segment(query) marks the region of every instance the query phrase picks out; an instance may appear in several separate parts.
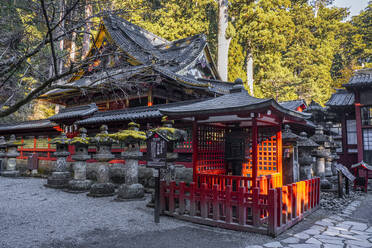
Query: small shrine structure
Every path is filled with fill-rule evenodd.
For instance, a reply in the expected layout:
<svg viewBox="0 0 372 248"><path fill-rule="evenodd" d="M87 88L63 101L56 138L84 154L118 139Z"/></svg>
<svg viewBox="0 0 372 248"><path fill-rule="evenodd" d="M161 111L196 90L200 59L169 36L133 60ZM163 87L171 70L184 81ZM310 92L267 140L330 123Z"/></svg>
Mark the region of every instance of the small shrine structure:
<svg viewBox="0 0 372 248"><path fill-rule="evenodd" d="M177 186L175 182L163 183L161 193L162 211L169 215L199 223L216 226L221 226L234 229L256 231L276 235L296 223L306 215L319 206L319 178L283 185L282 140L282 126L286 123L295 123L299 125L305 125L309 114L291 110L284 107L272 99L261 99L250 96L242 85L237 84L231 89L229 94L203 101L173 108L160 109L160 112L166 115L171 119L187 121L192 125L193 165L193 182L189 187L182 183ZM179 211L175 211L177 202ZM299 205L294 206L294 202Z"/></svg>

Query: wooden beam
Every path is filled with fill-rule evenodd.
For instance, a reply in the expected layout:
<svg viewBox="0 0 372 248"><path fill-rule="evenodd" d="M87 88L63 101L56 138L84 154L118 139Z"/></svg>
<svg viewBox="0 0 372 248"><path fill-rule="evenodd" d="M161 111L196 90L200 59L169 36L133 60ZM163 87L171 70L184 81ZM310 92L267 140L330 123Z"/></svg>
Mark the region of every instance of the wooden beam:
<svg viewBox="0 0 372 248"><path fill-rule="evenodd" d="M257 118L255 115L252 120L252 186L253 188L257 187L257 182L258 157L258 135Z"/></svg>
<svg viewBox="0 0 372 248"><path fill-rule="evenodd" d="M281 125L279 125L278 128L278 130L276 134L276 146L277 164L277 170L279 174L280 172L280 185L283 185L283 179L282 162L282 134Z"/></svg>
<svg viewBox="0 0 372 248"><path fill-rule="evenodd" d="M195 182L195 184L197 179L196 175L197 173L198 147L198 127L197 120L195 120L193 121L192 138L192 148L193 152L192 156L193 172L193 182Z"/></svg>
<svg viewBox="0 0 372 248"><path fill-rule="evenodd" d="M356 122L357 140L358 159L358 163L359 162L363 161L363 145L362 128L361 117L361 113L360 106L361 108L359 92L355 92L355 112Z"/></svg>

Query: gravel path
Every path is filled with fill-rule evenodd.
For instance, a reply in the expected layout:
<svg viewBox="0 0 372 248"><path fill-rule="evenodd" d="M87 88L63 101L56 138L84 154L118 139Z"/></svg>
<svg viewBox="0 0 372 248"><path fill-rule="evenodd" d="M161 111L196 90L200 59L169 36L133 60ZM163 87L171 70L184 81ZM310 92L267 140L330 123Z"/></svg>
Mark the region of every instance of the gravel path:
<svg viewBox="0 0 372 248"><path fill-rule="evenodd" d="M90 198L83 194L70 194L60 190L50 189L43 186L46 180L38 179L14 179L0 177L0 247L4 248L33 247L117 247L212 247L244 247L248 244L256 243L264 243L270 240L268 236L249 233L243 233L197 225L162 216L160 224L156 225L153 221L153 209L145 207L148 200L144 201L118 202L113 201L114 197L104 198Z"/></svg>
<svg viewBox="0 0 372 248"><path fill-rule="evenodd" d="M46 180L26 178L22 179L0 178L0 248L28 248L32 247L51 248L84 248L88 247L127 248L157 247L162 248L170 247L187 248L219 248L274 247L278 245L291 248L293 240L302 243L302 247L321 247L317 244L306 244L308 236L301 234L309 234L308 230L318 229L323 224L322 220L330 216L329 212L322 210L317 211L298 224L275 239L268 236L251 233L233 231L194 224L162 216L160 224L156 225L153 221L153 210L145 207L147 201L115 202L114 197L104 198L90 198L83 194L70 194L60 190L50 189L43 186ZM340 216L343 220L328 219L329 229L334 231L334 226L346 221L357 206L345 210L346 216ZM360 206L366 206L366 210L360 218L370 215L370 207L363 204L371 204L371 196ZM353 232L352 226L343 232ZM313 240L309 242L317 242Z"/></svg>

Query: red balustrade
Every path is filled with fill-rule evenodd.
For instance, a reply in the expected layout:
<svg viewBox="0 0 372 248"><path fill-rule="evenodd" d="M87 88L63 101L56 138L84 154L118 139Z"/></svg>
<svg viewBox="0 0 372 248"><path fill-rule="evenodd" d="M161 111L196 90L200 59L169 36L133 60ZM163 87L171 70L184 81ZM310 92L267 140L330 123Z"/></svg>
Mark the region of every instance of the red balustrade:
<svg viewBox="0 0 372 248"><path fill-rule="evenodd" d="M183 182L177 184L174 182L167 183L163 181L161 184L161 194L160 205L162 214L197 223L237 230L252 231L271 235L275 236L292 226L319 207L320 178L316 178L276 188L271 187L272 178L261 180L261 187L266 184L267 189L243 187L250 181L230 176L230 181L226 183L226 176L220 178L202 175L198 177L199 182L193 182L188 185ZM215 184L210 184L207 180L212 180ZM267 191L266 195L263 191Z"/></svg>

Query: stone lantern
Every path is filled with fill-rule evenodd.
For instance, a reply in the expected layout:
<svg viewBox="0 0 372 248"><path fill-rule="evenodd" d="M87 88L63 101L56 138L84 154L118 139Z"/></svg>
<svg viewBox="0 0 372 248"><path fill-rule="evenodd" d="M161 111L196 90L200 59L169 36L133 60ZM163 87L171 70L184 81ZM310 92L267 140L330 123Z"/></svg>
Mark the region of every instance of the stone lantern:
<svg viewBox="0 0 372 248"><path fill-rule="evenodd" d="M132 122L128 124L129 128L127 130L123 130L114 134L108 135L118 141L126 147L125 151L121 152L121 156L125 161L125 183L120 186L118 190L118 195L117 200L123 200L142 199L144 196L144 189L143 185L138 183L138 162L141 157L142 159L142 152L140 152L140 142L146 140L146 133L139 131L139 125Z"/></svg>
<svg viewBox="0 0 372 248"><path fill-rule="evenodd" d="M300 177L299 167L298 160L298 150L297 143L300 137L292 132L289 125L285 125L282 135L283 149L283 183L286 185L295 182L299 181Z"/></svg>
<svg viewBox="0 0 372 248"><path fill-rule="evenodd" d="M115 141L108 136L108 129L107 125L102 125L100 129L101 132L94 137L93 141L96 145L97 149L97 153L93 157L101 163L98 168L97 182L92 185L88 194L88 196L97 197L113 196L115 192L115 185L109 182L109 169L106 163L111 160L115 157L111 152L112 145Z"/></svg>
<svg viewBox="0 0 372 248"><path fill-rule="evenodd" d="M19 171L17 170L16 169L16 157L18 157L20 155L18 151L17 150L18 145L20 145L20 142L17 142L14 134L12 135L11 135L9 140L6 145L7 147L6 158L7 162L6 165L6 170L2 172L2 176L7 177L19 177L20 175Z"/></svg>
<svg viewBox="0 0 372 248"><path fill-rule="evenodd" d="M66 135L65 133L62 133L60 137L55 138L50 141L50 144L55 144L56 146L56 150L53 154L57 159L54 171L50 177L48 177L47 184L43 185L51 188L56 188L60 189L62 188L66 188L71 177L71 174L68 169L67 164L67 158L70 154L68 151L69 140Z"/></svg>
<svg viewBox="0 0 372 248"><path fill-rule="evenodd" d="M87 180L86 175L86 161L92 157L88 153L88 147L90 143L90 139L87 136L87 131L84 127L79 129L80 136L71 139L70 144L75 146L75 154L70 157L75 161L73 165L74 175L73 179L68 182L68 192L78 193L81 192L85 192L89 190L93 182L91 180Z"/></svg>
<svg viewBox="0 0 372 248"><path fill-rule="evenodd" d="M330 146L329 140L327 136L324 133L323 127L319 125L316 129L316 130L315 134L310 138L320 145L317 150L314 151L313 154L317 159L316 164L316 175L320 177L321 181L321 188L324 189L330 189L332 185L331 184L325 177L326 165L326 160L329 160L331 155L329 150Z"/></svg>
<svg viewBox="0 0 372 248"><path fill-rule="evenodd" d="M0 139L0 175L3 169L4 171L6 164L6 158L5 160L6 154L6 142L4 136L1 136Z"/></svg>
<svg viewBox="0 0 372 248"><path fill-rule="evenodd" d="M319 145L311 139L306 136L308 135L304 132L301 132L300 135L299 139L297 143L299 156L300 174L300 180L304 180L311 179L312 177L312 169L314 161L312 156L312 152L314 148L315 150Z"/></svg>

